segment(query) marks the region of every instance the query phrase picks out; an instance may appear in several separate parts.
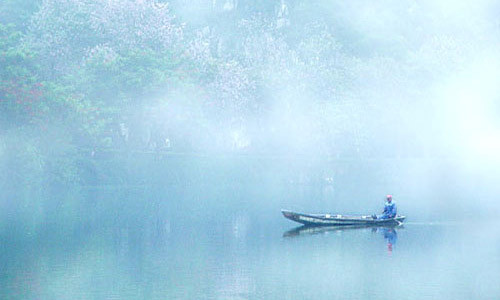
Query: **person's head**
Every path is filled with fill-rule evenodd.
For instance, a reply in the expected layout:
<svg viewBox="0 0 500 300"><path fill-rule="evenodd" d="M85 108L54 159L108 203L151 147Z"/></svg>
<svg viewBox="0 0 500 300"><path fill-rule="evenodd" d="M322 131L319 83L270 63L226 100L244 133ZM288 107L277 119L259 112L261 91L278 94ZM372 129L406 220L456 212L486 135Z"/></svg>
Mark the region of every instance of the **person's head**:
<svg viewBox="0 0 500 300"><path fill-rule="evenodd" d="M386 195L386 198L387 202L390 202L388 203L392 202L392 195Z"/></svg>

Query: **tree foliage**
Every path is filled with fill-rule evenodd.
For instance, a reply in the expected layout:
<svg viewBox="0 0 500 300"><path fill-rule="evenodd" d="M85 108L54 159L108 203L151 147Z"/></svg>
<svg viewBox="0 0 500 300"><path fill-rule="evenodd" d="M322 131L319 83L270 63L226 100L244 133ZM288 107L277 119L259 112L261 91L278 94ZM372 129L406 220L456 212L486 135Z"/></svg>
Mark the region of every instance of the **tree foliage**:
<svg viewBox="0 0 500 300"><path fill-rule="evenodd" d="M390 137L418 133L397 131L392 122L402 124L413 117L398 104L424 103L433 84L459 69L474 48L468 36L437 26L441 13L424 14L432 4L398 0L377 16L382 4L373 3L364 6L359 3L287 1L216 1L199 8L196 19L183 13L186 1L128 0L65 0L21 1L25 5L17 6L10 0L1 6L0 15L13 24L0 23L0 104L2 128L61 128L68 143L86 149L142 150L167 149L187 151L203 151L207 149L273 151L277 149L325 155L377 155L381 147L391 143ZM408 145L392 144L393 155L419 152L410 141ZM472 33L481 32L481 23L475 23Z"/></svg>

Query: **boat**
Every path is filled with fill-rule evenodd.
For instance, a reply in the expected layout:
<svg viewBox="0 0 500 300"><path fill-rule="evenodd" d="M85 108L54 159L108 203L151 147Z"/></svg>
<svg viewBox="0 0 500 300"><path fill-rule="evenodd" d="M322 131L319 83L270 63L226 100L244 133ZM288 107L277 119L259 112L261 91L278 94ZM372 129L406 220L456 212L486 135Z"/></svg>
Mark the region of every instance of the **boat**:
<svg viewBox="0 0 500 300"><path fill-rule="evenodd" d="M287 210L281 210L284 217L293 221L309 226L388 226L401 226L406 217L405 216L397 215L396 217L388 219L376 219L371 216L364 215L354 216L334 214L309 214L294 212Z"/></svg>

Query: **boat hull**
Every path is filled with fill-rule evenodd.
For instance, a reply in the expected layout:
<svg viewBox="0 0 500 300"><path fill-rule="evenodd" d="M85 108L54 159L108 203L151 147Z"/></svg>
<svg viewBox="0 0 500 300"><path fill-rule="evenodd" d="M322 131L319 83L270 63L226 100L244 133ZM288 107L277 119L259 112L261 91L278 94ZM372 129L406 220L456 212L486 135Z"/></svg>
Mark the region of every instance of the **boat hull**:
<svg viewBox="0 0 500 300"><path fill-rule="evenodd" d="M307 214L294 212L286 210L281 210L284 217L291 220L302 224L308 226L384 226L391 225L396 226L401 225L404 220L405 220L405 216L398 215L394 218L388 219L375 219L370 216L348 216L324 214Z"/></svg>

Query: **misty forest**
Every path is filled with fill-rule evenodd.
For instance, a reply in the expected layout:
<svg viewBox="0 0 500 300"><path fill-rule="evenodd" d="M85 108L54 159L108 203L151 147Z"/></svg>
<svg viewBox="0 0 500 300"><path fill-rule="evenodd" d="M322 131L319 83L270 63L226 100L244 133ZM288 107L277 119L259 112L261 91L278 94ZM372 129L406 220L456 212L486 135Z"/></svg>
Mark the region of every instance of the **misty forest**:
<svg viewBox="0 0 500 300"><path fill-rule="evenodd" d="M500 6L499 0L456 1L446 0L317 0L1 0L0 13L0 299L494 299L500 297L500 228L496 218L500 212ZM353 226L303 226L282 217L282 208L336 222L344 215L361 217L373 223ZM378 215L391 202L386 195L393 195L398 214L408 219L388 226Z"/></svg>

